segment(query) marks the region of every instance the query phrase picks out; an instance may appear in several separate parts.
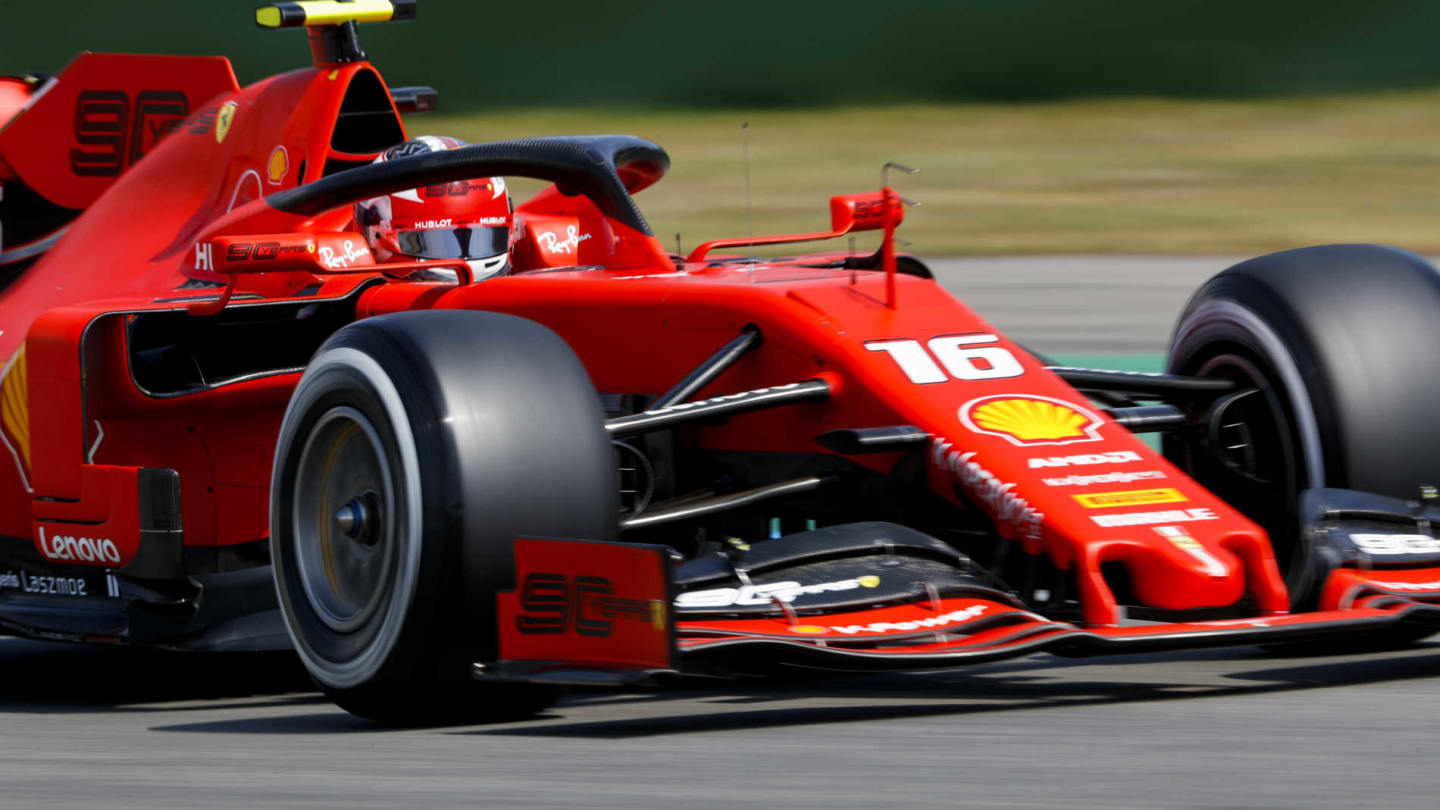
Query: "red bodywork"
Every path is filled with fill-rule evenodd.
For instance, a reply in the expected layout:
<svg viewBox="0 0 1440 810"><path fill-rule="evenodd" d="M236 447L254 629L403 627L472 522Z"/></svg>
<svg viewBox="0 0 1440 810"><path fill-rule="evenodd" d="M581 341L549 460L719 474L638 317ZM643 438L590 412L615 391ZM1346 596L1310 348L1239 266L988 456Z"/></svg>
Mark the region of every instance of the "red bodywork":
<svg viewBox="0 0 1440 810"><path fill-rule="evenodd" d="M0 452L0 544L28 544L49 561L122 570L139 547L138 472L155 467L179 473L185 547L222 547L261 541L268 533L267 499L276 433L299 368L269 369L171 396L141 390L127 345L136 313L173 312L200 320L222 309L352 299L357 318L423 308L464 308L510 313L538 321L561 335L581 358L598 390L659 395L748 324L763 331L766 349L746 357L698 394L704 397L819 378L832 388L828 400L744 415L686 434L696 448L824 453L815 436L835 428L914 424L931 436L924 461L932 492L960 506L985 510L1000 534L1076 576L1085 626L1114 627L1122 615L1100 566L1123 562L1142 605L1172 611L1225 607L1250 599L1258 622L1334 621L1338 613L1290 618L1287 591L1264 531L1181 472L932 280L907 274L839 268L840 253L748 262L707 258L710 244L685 259L669 256L656 238L605 216L588 199L548 189L517 207L516 273L477 284L416 283L379 272L344 206L313 218L278 211L265 196L371 160L405 133L375 68L363 61L300 69L239 88L225 59L86 54L75 61L0 133L0 182L22 182L60 207L84 209L54 246L0 295L4 447ZM808 634L784 619L680 624L683 649L760 640L815 646L836 626L899 625L936 615L992 622L964 644L994 650L1083 631L1012 608L969 601L830 617ZM890 232L900 219L889 189L840 204L835 233L866 217ZM1434 594L1386 587L1360 572L1342 572L1322 607L1353 611L1371 593ZM342 106L364 96L380 128L370 143L343 128ZM883 473L895 466L899 453L854 456L852 461ZM1069 476L1130 472L1129 483L1087 483ZM1405 572L1405 582L1436 584L1440 570ZM1179 625L1169 631L1213 636L1215 625ZM1121 631L1085 630L1094 639Z"/></svg>

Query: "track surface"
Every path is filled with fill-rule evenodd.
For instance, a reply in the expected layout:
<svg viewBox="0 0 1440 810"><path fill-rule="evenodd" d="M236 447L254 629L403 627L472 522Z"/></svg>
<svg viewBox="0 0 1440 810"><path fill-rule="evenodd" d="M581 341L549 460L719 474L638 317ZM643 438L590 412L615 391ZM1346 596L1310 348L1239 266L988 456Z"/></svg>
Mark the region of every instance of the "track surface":
<svg viewBox="0 0 1440 810"><path fill-rule="evenodd" d="M1440 644L1364 657L1276 658L1248 649L1076 661L1042 656L945 673L834 678L810 684L719 684L642 694L580 693L537 720L516 724L413 731L380 731L342 713L314 692L292 656L180 656L2 640L0 644L0 805L11 807L359 807L440 806L620 808L775 807L1278 807L1433 806L1436 728L1440 702ZM935 263L945 285L1023 343L1048 353L1159 352L1189 290L1228 261L1123 259L963 260Z"/></svg>
<svg viewBox="0 0 1440 810"><path fill-rule="evenodd" d="M439 806L553 808L1002 807L1324 807L1433 806L1435 719L1440 712L1440 647L1357 658L1272 658L1250 649L1083 661L1039 657L941 674L846 677L808 685L730 684L638 695L594 693L575 696L540 719L518 724L411 731L379 731L338 711L313 692L290 656L205 659L59 647L11 640L0 644L0 723L0 795L7 807L372 807Z"/></svg>
<svg viewBox="0 0 1440 810"><path fill-rule="evenodd" d="M1156 354L1164 352L1177 317L1191 293L1208 278L1241 259L1237 258L1107 257L1035 257L958 259L927 262L943 285L1008 336L1034 350L1050 354Z"/></svg>

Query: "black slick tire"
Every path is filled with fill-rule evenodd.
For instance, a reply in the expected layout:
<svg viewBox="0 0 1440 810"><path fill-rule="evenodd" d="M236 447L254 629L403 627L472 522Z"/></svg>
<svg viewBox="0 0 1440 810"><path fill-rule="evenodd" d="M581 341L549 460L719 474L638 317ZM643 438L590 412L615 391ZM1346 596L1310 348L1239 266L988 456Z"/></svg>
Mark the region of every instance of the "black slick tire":
<svg viewBox="0 0 1440 810"><path fill-rule="evenodd" d="M294 644L311 675L340 707L380 723L403 725L470 722L524 716L548 705L558 694L552 687L474 682L470 664L496 658L495 591L513 586L512 539L523 536L614 540L618 534L618 491L614 459L598 398L580 361L557 335L533 321L507 315L459 310L407 312L361 320L339 331L319 349L297 386L281 427L272 478L271 507L272 554L279 601Z"/></svg>
<svg viewBox="0 0 1440 810"><path fill-rule="evenodd" d="M1374 245L1329 245L1285 251L1239 263L1211 279L1196 292L1182 313L1172 337L1167 366L1173 374L1228 377L1258 392L1235 411L1252 421L1244 435L1214 435L1199 441L1166 437L1165 454L1203 484L1268 530L1297 609L1311 608L1319 582L1307 562L1296 512L1299 492L1310 487L1341 487L1412 499L1424 484L1440 484L1440 431L1434 430L1436 408L1440 403L1440 375L1434 368L1440 353L1440 276L1426 260L1402 250ZM1251 468L1223 456L1231 444L1250 447ZM1220 420L1244 424L1248 419Z"/></svg>

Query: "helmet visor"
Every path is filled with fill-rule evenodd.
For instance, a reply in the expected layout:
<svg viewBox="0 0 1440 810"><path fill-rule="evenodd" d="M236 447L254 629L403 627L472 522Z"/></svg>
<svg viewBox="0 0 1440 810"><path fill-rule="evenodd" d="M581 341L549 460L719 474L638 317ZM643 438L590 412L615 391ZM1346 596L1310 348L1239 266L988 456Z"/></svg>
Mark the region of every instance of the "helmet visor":
<svg viewBox="0 0 1440 810"><path fill-rule="evenodd" d="M427 259L482 259L506 253L509 248L509 227L471 227L467 228L399 231L396 235L396 241L402 252L409 256Z"/></svg>

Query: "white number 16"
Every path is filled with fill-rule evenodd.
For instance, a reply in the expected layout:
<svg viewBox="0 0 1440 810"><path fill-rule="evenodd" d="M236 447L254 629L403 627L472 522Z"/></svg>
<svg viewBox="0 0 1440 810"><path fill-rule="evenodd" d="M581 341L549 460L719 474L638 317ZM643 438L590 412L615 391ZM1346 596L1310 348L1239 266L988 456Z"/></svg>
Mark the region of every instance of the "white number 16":
<svg viewBox="0 0 1440 810"><path fill-rule="evenodd" d="M933 337L927 343L929 351L917 340L905 339L867 342L864 347L869 351L886 351L913 383L920 384L940 383L953 379L969 381L1018 377L1024 373L1023 367L1010 351L1000 346L976 346L998 342L998 336L991 334L962 335ZM938 365L932 357L939 359Z"/></svg>

